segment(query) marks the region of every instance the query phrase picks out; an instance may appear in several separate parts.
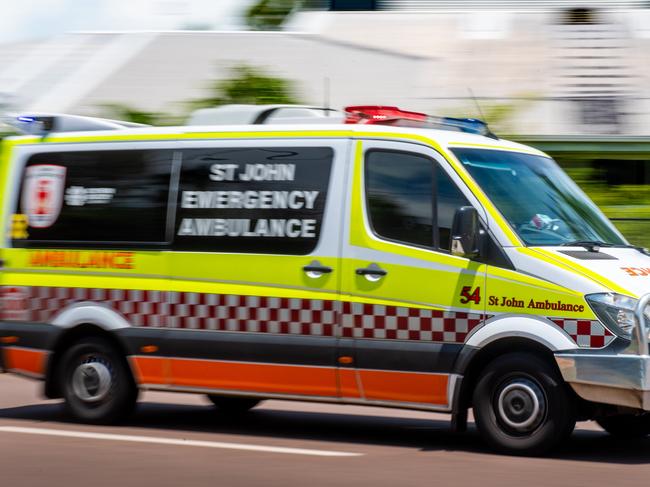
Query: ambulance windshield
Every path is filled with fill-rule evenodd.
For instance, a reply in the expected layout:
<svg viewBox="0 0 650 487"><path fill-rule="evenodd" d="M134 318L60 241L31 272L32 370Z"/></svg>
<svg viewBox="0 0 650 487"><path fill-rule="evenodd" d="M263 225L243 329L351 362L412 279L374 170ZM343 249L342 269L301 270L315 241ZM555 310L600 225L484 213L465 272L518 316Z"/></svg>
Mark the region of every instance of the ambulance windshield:
<svg viewBox="0 0 650 487"><path fill-rule="evenodd" d="M528 245L560 245L580 241L593 241L613 245L622 245L626 243L596 206L558 166L552 159L541 156L507 151L460 148L451 150L465 167L524 242Z"/></svg>

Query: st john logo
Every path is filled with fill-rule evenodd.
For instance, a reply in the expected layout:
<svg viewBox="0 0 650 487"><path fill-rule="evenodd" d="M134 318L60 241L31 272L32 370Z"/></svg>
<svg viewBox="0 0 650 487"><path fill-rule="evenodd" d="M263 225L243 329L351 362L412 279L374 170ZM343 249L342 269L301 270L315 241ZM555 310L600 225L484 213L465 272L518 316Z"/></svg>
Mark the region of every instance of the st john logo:
<svg viewBox="0 0 650 487"><path fill-rule="evenodd" d="M26 168L21 205L23 213L27 214L30 228L46 228L51 226L57 219L61 210L66 171L65 167L54 165L36 165Z"/></svg>

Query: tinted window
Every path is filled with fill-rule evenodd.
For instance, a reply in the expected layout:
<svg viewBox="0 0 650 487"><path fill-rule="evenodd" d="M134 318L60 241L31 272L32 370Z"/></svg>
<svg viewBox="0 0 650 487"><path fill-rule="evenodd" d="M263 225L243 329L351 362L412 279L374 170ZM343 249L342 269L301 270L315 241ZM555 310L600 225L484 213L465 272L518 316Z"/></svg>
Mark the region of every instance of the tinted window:
<svg viewBox="0 0 650 487"><path fill-rule="evenodd" d="M307 254L314 250L319 238L329 182L333 153L330 147L304 147L300 148L229 148L189 150L184 152L180 181L175 232L175 249L223 252L293 254Z"/></svg>
<svg viewBox="0 0 650 487"><path fill-rule="evenodd" d="M463 206L469 206L469 202L450 178L445 171L439 169L436 176L437 194L437 222L439 234L439 248L446 250L450 250L451 227L456 210Z"/></svg>
<svg viewBox="0 0 650 487"><path fill-rule="evenodd" d="M172 159L172 151L125 150L121 151L68 152L35 154L27 162L23 175L19 199L13 221L27 221L26 233L13 240L15 246L75 246L75 242L114 245L122 243L161 243L165 241L165 229Z"/></svg>
<svg viewBox="0 0 650 487"><path fill-rule="evenodd" d="M380 236L389 239L416 245L432 247L434 243L433 222L433 197L434 163L431 159L413 154L388 151L371 151L367 154L365 172L368 209L372 229Z"/></svg>

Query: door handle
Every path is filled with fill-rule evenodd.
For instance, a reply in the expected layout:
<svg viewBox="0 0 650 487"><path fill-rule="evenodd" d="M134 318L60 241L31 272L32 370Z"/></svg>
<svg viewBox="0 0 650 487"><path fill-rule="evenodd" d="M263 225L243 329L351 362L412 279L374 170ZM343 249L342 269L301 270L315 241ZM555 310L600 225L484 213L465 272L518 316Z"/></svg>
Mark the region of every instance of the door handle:
<svg viewBox="0 0 650 487"><path fill-rule="evenodd" d="M377 264L373 263L367 267L363 268L357 268L355 272L358 275L363 276L367 279L374 282L387 275L387 271L383 270Z"/></svg>
<svg viewBox="0 0 650 487"><path fill-rule="evenodd" d="M320 277L324 274L330 274L333 270L331 267L323 265L316 259L307 265L303 266L303 270L307 275L308 277L312 278L316 278Z"/></svg>
<svg viewBox="0 0 650 487"><path fill-rule="evenodd" d="M331 267L322 265L313 265L309 264L311 265L305 265L302 269L306 272L311 272L324 274L325 273L330 273L334 270Z"/></svg>

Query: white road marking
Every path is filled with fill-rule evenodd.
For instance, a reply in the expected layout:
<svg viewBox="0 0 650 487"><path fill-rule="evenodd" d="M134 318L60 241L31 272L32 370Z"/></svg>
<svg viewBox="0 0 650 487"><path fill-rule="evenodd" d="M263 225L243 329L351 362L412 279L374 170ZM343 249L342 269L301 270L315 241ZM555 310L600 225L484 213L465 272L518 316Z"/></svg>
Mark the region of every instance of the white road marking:
<svg viewBox="0 0 650 487"><path fill-rule="evenodd" d="M145 436L125 435L51 429L4 426L0 428L0 432L52 436L87 439L146 443L167 445L227 449L274 453L331 457L346 457L363 456L363 453L359 453L336 451L282 447L247 444L166 438L161 438Z"/></svg>

